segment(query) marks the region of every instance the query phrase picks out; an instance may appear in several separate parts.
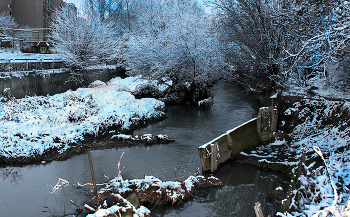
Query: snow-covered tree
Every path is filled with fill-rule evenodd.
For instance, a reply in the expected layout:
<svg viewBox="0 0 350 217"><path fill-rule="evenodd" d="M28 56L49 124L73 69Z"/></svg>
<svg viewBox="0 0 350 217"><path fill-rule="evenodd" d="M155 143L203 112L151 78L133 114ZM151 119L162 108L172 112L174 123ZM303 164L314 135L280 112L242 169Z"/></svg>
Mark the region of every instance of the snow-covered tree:
<svg viewBox="0 0 350 217"><path fill-rule="evenodd" d="M116 36L111 22L105 20L101 20L99 16L93 11L86 7L81 16L77 12L70 7L62 7L55 12L57 17L51 26L52 32L52 39L54 43L54 51L61 54L67 64L80 70L85 68L93 62L103 62L115 55L118 50L119 42Z"/></svg>
<svg viewBox="0 0 350 217"><path fill-rule="evenodd" d="M305 29L300 28L299 39L299 45L297 50L287 50L287 54L286 59L293 62L287 71L290 74L294 72L298 75L299 80L306 80L310 76L321 75L334 83L339 87L344 87L350 85L350 72L348 69L350 64L349 60L350 54L349 50L350 26L350 1L345 1L330 0L332 1L316 1L310 6L306 7L306 3L302 1L296 6L295 11L300 12L300 16L296 15L297 20L304 20L305 25L295 25Z"/></svg>
<svg viewBox="0 0 350 217"><path fill-rule="evenodd" d="M134 21L129 36L127 61L135 73L139 73L148 74L157 77L168 76L177 81L185 81L192 82L196 80L210 80L217 79L223 70L223 60L219 48L219 44L213 29L213 21L200 5L194 0L185 1L179 0L170 0L166 1L156 0L146 0L141 2L133 15L137 17Z"/></svg>
<svg viewBox="0 0 350 217"><path fill-rule="evenodd" d="M32 33L32 32L29 26L27 25L23 27L20 27L16 33L16 38L21 39L19 40L23 40L24 43L31 41Z"/></svg>
<svg viewBox="0 0 350 217"><path fill-rule="evenodd" d="M141 9L138 5L143 5L143 1L137 0L85 0L86 5L91 9L95 11L99 14L101 20L105 19L114 22L114 26L118 33L118 34L122 34L126 31L130 31L133 26L132 23L135 19L135 12L136 8Z"/></svg>
<svg viewBox="0 0 350 217"><path fill-rule="evenodd" d="M302 84L310 76L337 70L341 65L343 70L349 68L348 42L349 10L349 1L329 0L287 0L283 1L275 0L208 0L217 9L220 26L220 33L227 61L236 69L237 78L243 83L248 84L253 91L264 92L277 84L283 84L284 79L289 76L295 76ZM349 73L344 73L339 77L350 79Z"/></svg>
<svg viewBox="0 0 350 217"><path fill-rule="evenodd" d="M13 31L13 29L17 27L18 25L15 21L13 17L8 15L4 12L0 14L0 37L11 37L11 35Z"/></svg>
<svg viewBox="0 0 350 217"><path fill-rule="evenodd" d="M267 92L283 79L280 74L283 63L282 58L283 49L289 46L288 36L286 33L289 27L281 24L278 19L278 15L284 6L279 0L211 0L210 2L216 11L220 26L219 32L221 36L222 48L225 54L226 60L235 70L235 74L240 82L249 86L250 90L263 93Z"/></svg>
<svg viewBox="0 0 350 217"><path fill-rule="evenodd" d="M86 2L88 6L91 9L97 11L99 15L101 20L108 19L120 13L120 11L122 11L124 6L127 5L129 0L85 0L88 2Z"/></svg>

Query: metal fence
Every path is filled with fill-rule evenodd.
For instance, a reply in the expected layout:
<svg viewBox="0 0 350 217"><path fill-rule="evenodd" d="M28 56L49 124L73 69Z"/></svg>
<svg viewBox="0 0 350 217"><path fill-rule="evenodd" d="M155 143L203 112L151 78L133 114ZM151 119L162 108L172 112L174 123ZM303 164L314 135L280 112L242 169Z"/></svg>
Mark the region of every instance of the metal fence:
<svg viewBox="0 0 350 217"><path fill-rule="evenodd" d="M56 69L63 68L64 64L62 59L0 59L0 72L24 71L39 70L52 69Z"/></svg>

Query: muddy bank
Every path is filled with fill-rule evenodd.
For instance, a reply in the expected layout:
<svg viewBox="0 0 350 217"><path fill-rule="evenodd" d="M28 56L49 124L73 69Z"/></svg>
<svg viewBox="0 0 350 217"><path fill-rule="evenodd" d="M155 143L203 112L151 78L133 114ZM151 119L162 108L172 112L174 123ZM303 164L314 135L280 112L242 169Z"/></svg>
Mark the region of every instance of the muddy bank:
<svg viewBox="0 0 350 217"><path fill-rule="evenodd" d="M284 164L280 162L276 161L277 162L264 160L266 158L258 156L255 156L240 154L235 157L234 161L240 163L242 163L252 165L257 167L260 169L271 171L278 172L285 175L290 178L291 177L293 173L292 171L293 167L287 164ZM250 150L246 150L247 153Z"/></svg>

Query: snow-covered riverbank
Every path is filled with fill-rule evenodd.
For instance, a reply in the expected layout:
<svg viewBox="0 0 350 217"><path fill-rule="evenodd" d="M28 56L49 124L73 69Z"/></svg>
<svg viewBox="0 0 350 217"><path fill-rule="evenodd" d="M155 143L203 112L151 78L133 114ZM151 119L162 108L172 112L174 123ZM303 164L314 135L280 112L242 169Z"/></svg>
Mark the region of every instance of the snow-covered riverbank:
<svg viewBox="0 0 350 217"><path fill-rule="evenodd" d="M295 182L290 185L294 186L289 192L289 196L286 211L277 215L282 217L301 216L350 216L350 128L349 124L350 118L350 104L346 99L343 94L333 95L334 91L326 91L323 86L319 86L312 89L310 87L306 88L295 88L283 93L278 127L279 131L276 134L276 141L265 146L261 146L253 150L240 153L246 157L254 158L259 167L281 170L287 168L292 168L292 173L297 176ZM325 161L319 156L322 155Z"/></svg>
<svg viewBox="0 0 350 217"><path fill-rule="evenodd" d="M304 99L294 103L292 107L284 111L284 115L299 118L298 122L293 128L293 132L287 136L291 137L291 141L287 150L295 160L302 159L302 155L305 155L305 162L302 166L302 172L296 182L296 188L291 195L291 203L289 206L289 213L280 214L280 216L319 216L322 212L322 216L350 216L350 151L349 147L350 141L350 126L348 126L350 110L350 103L346 101L336 101L321 98L317 99ZM324 157L326 163L322 162L320 154ZM288 159L289 163L294 160ZM317 153L318 148L321 150ZM297 173L296 167L295 172Z"/></svg>
<svg viewBox="0 0 350 217"><path fill-rule="evenodd" d="M152 82L138 77L130 77L125 79L115 78L106 83L96 81L87 88L80 88L75 91L70 91L52 96L42 96L28 97L21 99L11 99L0 103L0 156L5 158L32 157L43 154L46 150L57 149L63 152L71 146L84 139L84 135L91 135L95 136L106 131L112 127L122 130L126 130L135 125L151 119L157 119L164 116L165 104L158 100L151 98L136 99L132 94L136 89L138 85L142 85L150 82L160 89L165 89L167 85L160 85L157 81Z"/></svg>

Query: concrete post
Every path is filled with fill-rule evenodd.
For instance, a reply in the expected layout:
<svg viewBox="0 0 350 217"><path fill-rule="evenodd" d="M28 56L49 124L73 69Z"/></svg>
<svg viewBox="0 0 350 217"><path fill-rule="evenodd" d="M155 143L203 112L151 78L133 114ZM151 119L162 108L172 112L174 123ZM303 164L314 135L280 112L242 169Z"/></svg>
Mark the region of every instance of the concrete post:
<svg viewBox="0 0 350 217"><path fill-rule="evenodd" d="M260 140L264 145L264 143L268 143L272 137L273 133L271 128L272 116L272 108L270 107L263 107L259 109L259 112L257 120L257 129L260 139Z"/></svg>
<svg viewBox="0 0 350 217"><path fill-rule="evenodd" d="M218 151L218 147L217 143L212 144L210 145L211 149L211 173L213 173L217 171L218 164L217 157Z"/></svg>
<svg viewBox="0 0 350 217"><path fill-rule="evenodd" d="M260 202L256 202L254 208L256 216L257 217L264 217L261 206Z"/></svg>
<svg viewBox="0 0 350 217"><path fill-rule="evenodd" d="M274 104L269 107L261 107L259 110L258 118L257 123L257 128L259 135L261 143L264 144L270 142L273 137L273 133L277 131L278 111L277 99L278 93L276 93L276 98L271 98L271 103Z"/></svg>

